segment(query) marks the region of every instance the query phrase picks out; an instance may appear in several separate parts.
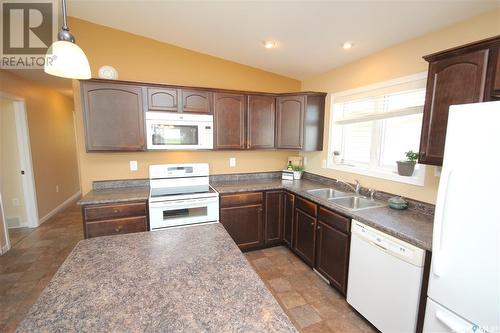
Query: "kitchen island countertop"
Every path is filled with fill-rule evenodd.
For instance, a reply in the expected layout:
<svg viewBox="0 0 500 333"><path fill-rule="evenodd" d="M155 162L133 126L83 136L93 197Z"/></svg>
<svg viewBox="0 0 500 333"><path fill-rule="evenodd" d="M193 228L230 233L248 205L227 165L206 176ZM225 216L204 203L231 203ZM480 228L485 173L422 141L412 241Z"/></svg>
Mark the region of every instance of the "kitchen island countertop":
<svg viewBox="0 0 500 333"><path fill-rule="evenodd" d="M292 323L220 223L205 225L156 231L94 238L80 241L66 260L18 328L17 332L66 332L70 331L87 332L115 332L120 331L137 332L297 332Z"/></svg>

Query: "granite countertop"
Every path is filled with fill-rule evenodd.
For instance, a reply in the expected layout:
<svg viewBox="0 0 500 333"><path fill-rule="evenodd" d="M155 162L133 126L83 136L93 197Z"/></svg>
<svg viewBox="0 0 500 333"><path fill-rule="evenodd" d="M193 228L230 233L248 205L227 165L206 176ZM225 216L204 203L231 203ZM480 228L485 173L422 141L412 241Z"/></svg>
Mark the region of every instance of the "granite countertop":
<svg viewBox="0 0 500 333"><path fill-rule="evenodd" d="M401 211L395 210L388 207L373 208L355 211L351 211L334 204L327 200L309 194L306 190L330 187L333 186L314 181L305 179L292 181L286 181L279 179L259 179L255 180L229 181L215 182L211 184L220 194L254 191L285 189L308 199L316 203L352 218L423 249L431 251L432 245L433 215L428 215L411 209Z"/></svg>
<svg viewBox="0 0 500 333"><path fill-rule="evenodd" d="M66 332L70 331L87 332L202 332L296 332L294 326L222 226L218 224L207 225L131 234L101 237L80 241L66 260L18 328L17 332Z"/></svg>
<svg viewBox="0 0 500 333"><path fill-rule="evenodd" d="M106 188L98 189L94 189L89 192L80 199L76 204L80 205L113 203L135 201L148 200L149 194L149 186L130 186L128 187Z"/></svg>

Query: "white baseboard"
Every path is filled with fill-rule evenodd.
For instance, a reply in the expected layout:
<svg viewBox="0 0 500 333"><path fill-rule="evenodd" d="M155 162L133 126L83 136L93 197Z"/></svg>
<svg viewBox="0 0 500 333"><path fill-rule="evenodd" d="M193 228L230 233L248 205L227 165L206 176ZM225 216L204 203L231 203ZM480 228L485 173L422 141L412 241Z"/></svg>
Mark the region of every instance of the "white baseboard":
<svg viewBox="0 0 500 333"><path fill-rule="evenodd" d="M2 255L6 253L10 248L8 244L4 245L0 250L0 254L2 254Z"/></svg>
<svg viewBox="0 0 500 333"><path fill-rule="evenodd" d="M59 205L39 220L39 225L40 225L64 209L75 202L79 199L81 195L81 191L78 191Z"/></svg>

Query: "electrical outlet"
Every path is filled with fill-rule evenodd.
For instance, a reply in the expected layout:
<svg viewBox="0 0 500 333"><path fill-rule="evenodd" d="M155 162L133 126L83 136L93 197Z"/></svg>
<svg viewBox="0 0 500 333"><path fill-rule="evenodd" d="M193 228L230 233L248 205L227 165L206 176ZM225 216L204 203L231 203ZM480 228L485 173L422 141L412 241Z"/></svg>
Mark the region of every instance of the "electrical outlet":
<svg viewBox="0 0 500 333"><path fill-rule="evenodd" d="M138 169L138 164L136 160L132 161L130 161L130 171L137 171Z"/></svg>
<svg viewBox="0 0 500 333"><path fill-rule="evenodd" d="M12 200L12 204L15 208L16 207L20 206L20 202L18 198L13 198Z"/></svg>
<svg viewBox="0 0 500 333"><path fill-rule="evenodd" d="M304 156L303 159L303 166L306 166L308 161L306 156Z"/></svg>
<svg viewBox="0 0 500 333"><path fill-rule="evenodd" d="M229 166L232 167L236 167L236 158L232 157L229 159Z"/></svg>
<svg viewBox="0 0 500 333"><path fill-rule="evenodd" d="M56 185L55 188L56 193L59 193L59 185Z"/></svg>

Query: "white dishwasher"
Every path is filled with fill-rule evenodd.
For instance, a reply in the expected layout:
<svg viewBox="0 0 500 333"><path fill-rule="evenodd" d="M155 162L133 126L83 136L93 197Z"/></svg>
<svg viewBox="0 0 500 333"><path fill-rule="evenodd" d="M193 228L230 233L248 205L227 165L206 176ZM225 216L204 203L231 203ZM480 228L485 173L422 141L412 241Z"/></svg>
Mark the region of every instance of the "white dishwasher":
<svg viewBox="0 0 500 333"><path fill-rule="evenodd" d="M353 220L352 225L347 296L347 302L383 333L404 333L415 332L417 320L425 256L425 251L412 245Z"/></svg>

